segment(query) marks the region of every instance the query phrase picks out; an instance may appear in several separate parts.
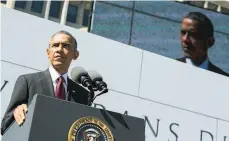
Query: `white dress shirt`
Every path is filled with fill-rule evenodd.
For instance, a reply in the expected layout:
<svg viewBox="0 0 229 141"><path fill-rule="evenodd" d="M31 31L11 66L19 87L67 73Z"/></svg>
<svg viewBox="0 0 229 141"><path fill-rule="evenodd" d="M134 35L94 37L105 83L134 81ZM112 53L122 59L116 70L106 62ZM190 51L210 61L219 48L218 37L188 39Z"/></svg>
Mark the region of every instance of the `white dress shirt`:
<svg viewBox="0 0 229 141"><path fill-rule="evenodd" d="M208 70L209 62L209 60L207 59L201 64L198 66L195 65L190 58L186 58L186 63L200 68Z"/></svg>
<svg viewBox="0 0 229 141"><path fill-rule="evenodd" d="M58 79L61 75L64 79L64 82L65 94L67 94L67 81L68 83L67 78L67 71L66 73L62 75L57 72L53 67L54 66L50 65L49 70L53 84L55 94L56 92L56 86L58 82Z"/></svg>

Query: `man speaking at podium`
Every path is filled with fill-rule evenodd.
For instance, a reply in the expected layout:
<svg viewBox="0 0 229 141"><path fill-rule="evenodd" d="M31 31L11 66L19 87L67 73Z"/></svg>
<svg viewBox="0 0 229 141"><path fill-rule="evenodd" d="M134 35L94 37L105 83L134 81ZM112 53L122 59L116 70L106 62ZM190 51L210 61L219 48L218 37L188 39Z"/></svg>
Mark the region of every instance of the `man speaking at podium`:
<svg viewBox="0 0 229 141"><path fill-rule="evenodd" d="M75 38L69 33L65 31L59 31L52 36L50 42L49 46L46 52L50 63L50 67L46 71L35 73L23 75L19 76L14 87L10 102L7 109L1 124L1 134L3 135L5 131L15 119L18 125L22 125L26 117L26 113L28 109L28 104L32 99L35 94L43 94L48 96L55 97L60 99L72 101L83 104L88 104L88 91L68 78L67 74L69 66L72 61L77 59L79 55L77 48L77 42Z"/></svg>
<svg viewBox="0 0 229 141"><path fill-rule="evenodd" d="M184 57L176 60L195 66L214 72L225 76L229 76L229 74L228 74L216 66L211 63L208 57L208 49L213 46L215 42L214 35L214 30L213 25L209 18L203 14L198 12L191 12L184 17L181 23L181 37L180 35L181 45L184 53Z"/></svg>

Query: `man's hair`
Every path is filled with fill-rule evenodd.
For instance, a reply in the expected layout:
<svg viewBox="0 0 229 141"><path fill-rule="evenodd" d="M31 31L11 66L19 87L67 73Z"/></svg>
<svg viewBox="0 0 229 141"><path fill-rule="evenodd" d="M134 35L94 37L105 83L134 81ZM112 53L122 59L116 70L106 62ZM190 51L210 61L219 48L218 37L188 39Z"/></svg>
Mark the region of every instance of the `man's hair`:
<svg viewBox="0 0 229 141"><path fill-rule="evenodd" d="M214 35L214 28L212 23L210 19L205 15L199 12L191 12L187 14L184 18L193 19L191 20L196 20L198 23L198 32L201 32L199 33L206 37L213 37Z"/></svg>
<svg viewBox="0 0 229 141"><path fill-rule="evenodd" d="M77 51L77 42L74 36L68 32L63 30L59 31L52 35L51 40L55 35L60 34L65 34L71 37L75 48Z"/></svg>

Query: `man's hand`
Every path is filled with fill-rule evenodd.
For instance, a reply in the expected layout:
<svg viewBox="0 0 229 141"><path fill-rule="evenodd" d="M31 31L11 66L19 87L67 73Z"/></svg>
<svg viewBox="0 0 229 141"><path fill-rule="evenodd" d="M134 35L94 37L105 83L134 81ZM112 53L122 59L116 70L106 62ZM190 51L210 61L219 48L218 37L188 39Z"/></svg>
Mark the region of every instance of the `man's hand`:
<svg viewBox="0 0 229 141"><path fill-rule="evenodd" d="M13 114L15 119L19 126L23 124L25 120L25 116L28 110L28 108L26 104L22 104L22 105L17 106L14 111Z"/></svg>

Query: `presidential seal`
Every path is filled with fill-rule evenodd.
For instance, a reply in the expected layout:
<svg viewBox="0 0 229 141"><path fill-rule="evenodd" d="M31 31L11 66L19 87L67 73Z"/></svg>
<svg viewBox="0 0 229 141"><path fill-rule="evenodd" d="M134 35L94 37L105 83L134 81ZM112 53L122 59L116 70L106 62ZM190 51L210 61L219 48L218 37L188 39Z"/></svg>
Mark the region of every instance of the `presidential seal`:
<svg viewBox="0 0 229 141"><path fill-rule="evenodd" d="M102 121L97 118L93 117L83 117L74 122L71 127L68 134L68 141L114 141L114 138L111 131L107 125L102 122Z"/></svg>

